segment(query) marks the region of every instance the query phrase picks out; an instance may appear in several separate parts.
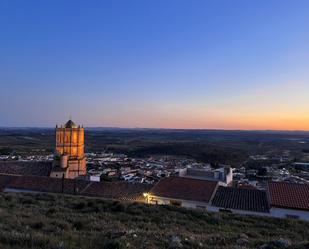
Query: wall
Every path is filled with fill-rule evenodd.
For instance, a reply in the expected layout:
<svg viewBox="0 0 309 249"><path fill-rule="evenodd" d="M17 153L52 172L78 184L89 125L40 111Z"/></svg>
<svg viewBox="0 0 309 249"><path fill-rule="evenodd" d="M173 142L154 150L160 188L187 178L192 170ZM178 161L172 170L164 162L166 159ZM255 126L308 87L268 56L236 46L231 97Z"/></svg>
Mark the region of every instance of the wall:
<svg viewBox="0 0 309 249"><path fill-rule="evenodd" d="M50 177L55 178L62 178L64 174L65 179L66 177L67 179L67 171L53 171L50 173Z"/></svg>
<svg viewBox="0 0 309 249"><path fill-rule="evenodd" d="M269 213L257 212L248 211L244 210L228 209L229 210L233 213L243 215L251 215L258 216L271 217L284 218L288 218L287 215L292 215L297 216L300 218L298 219L309 221L309 211L295 210L291 209L271 208L270 212ZM180 206L182 207L192 209L203 209L212 212L218 212L221 208L213 206L205 202L201 202L184 200L169 198L154 196L149 195L146 201L150 204L155 204L157 203L151 201L151 199L156 200L158 205L171 205L170 201L180 201L182 205ZM205 207L203 208L200 207Z"/></svg>
<svg viewBox="0 0 309 249"><path fill-rule="evenodd" d="M82 128L56 128L56 153L60 155L64 154L64 153L68 154L72 157L83 157L84 155L84 129Z"/></svg>
<svg viewBox="0 0 309 249"><path fill-rule="evenodd" d="M73 178L77 177L81 175L86 175L86 160L85 158L83 159L73 160L69 160L68 163L68 172L67 177L69 178Z"/></svg>
<svg viewBox="0 0 309 249"><path fill-rule="evenodd" d="M230 167L227 173L225 168L222 168L214 170L209 170L190 168L186 168L184 169L179 170L179 176L188 178L204 180L218 181L220 186L227 186L231 184L233 180L233 173L231 168Z"/></svg>
<svg viewBox="0 0 309 249"><path fill-rule="evenodd" d="M300 218L298 219L309 221L309 210L307 211L291 209L287 209L271 207L270 212L271 216L276 217L283 218L287 218L287 214L288 215L298 216Z"/></svg>
<svg viewBox="0 0 309 249"><path fill-rule="evenodd" d="M69 156L66 160L68 169L65 173L65 178L75 178L81 175L86 175L86 160L84 154L84 128L65 128L59 127L61 128L56 128L56 154L61 155L65 154ZM61 178L63 174L59 174L55 168L51 173L50 177L56 177ZM63 168L65 168L63 164Z"/></svg>
<svg viewBox="0 0 309 249"><path fill-rule="evenodd" d="M208 203L204 202L193 201L170 198L169 198L154 196L149 195L147 199L147 201L149 204L166 205L171 205L171 201L181 202L181 207L192 209L202 209L207 210L209 206ZM157 203L154 202L157 201Z"/></svg>
<svg viewBox="0 0 309 249"><path fill-rule="evenodd" d="M19 193L42 193L38 191L35 191L24 189L6 188L2 191L4 192Z"/></svg>
<svg viewBox="0 0 309 249"><path fill-rule="evenodd" d="M270 216L270 213L256 212L244 210L230 209L226 209L228 210L232 211L230 212L232 213L244 215L248 215L263 216ZM224 209L222 208L213 206L209 206L208 211L215 212L220 212L220 209Z"/></svg>
<svg viewBox="0 0 309 249"><path fill-rule="evenodd" d="M226 185L231 185L233 181L233 172L231 168L230 172L226 175Z"/></svg>

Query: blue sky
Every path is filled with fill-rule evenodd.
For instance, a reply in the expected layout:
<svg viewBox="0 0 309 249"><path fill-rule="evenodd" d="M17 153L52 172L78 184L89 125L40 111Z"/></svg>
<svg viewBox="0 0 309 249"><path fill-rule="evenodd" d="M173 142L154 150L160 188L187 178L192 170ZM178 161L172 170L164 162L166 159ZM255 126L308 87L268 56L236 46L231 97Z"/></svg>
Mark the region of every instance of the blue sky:
<svg viewBox="0 0 309 249"><path fill-rule="evenodd" d="M212 0L163 0L135 0L85 1L53 0L45 1L1 0L0 5L0 126L53 126L57 123L65 122L69 115L79 123L90 126L189 128L258 129L309 129L309 117L305 115L309 107L309 56L309 1L293 0Z"/></svg>

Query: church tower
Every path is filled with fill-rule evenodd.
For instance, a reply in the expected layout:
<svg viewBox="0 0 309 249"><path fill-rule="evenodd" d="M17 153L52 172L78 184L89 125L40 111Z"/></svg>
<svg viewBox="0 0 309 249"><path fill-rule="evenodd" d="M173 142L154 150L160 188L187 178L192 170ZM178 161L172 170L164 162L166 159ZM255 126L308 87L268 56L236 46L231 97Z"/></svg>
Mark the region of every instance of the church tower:
<svg viewBox="0 0 309 249"><path fill-rule="evenodd" d="M74 178L86 175L86 160L84 154L84 128L76 125L71 119L64 125L59 126L61 127L56 126L56 142L55 155L53 167L50 177L63 178L61 177L69 178Z"/></svg>

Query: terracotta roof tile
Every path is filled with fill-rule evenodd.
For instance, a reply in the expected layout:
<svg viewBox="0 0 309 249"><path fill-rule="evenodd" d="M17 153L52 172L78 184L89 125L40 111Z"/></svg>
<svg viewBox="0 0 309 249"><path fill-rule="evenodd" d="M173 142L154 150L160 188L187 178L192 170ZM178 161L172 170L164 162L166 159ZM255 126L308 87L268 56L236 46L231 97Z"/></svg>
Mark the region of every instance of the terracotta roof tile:
<svg viewBox="0 0 309 249"><path fill-rule="evenodd" d="M72 194L76 193L77 194L85 188L89 183L88 181L78 180L75 181L71 179L63 179L63 183L61 178L42 177L34 176L19 176L21 177L16 177L6 185L6 188L17 189L27 190L39 192L63 193L68 194Z"/></svg>
<svg viewBox="0 0 309 249"><path fill-rule="evenodd" d="M150 187L149 185L123 182L92 182L83 192L82 190L82 195L91 196L101 197L113 199L127 200L134 201L138 201L143 199L143 193L149 191Z"/></svg>
<svg viewBox="0 0 309 249"><path fill-rule="evenodd" d="M49 176L51 171L52 166L52 162L50 161L32 161L28 162L18 161L1 161L0 164L0 174L22 175L46 176Z"/></svg>
<svg viewBox="0 0 309 249"><path fill-rule="evenodd" d="M198 201L203 202L209 202L219 182L214 181L202 180L195 179L182 177L166 177L168 178L163 178L150 190L150 194L156 196L186 200Z"/></svg>
<svg viewBox="0 0 309 249"><path fill-rule="evenodd" d="M6 189L7 190L11 189L28 191L41 192L57 193L72 194L95 197L100 197L108 199L114 199L130 201L144 201L143 193L148 192L151 186L142 184L136 184L124 182L93 182L82 180L64 179L47 177L29 176L22 176L0 175L0 190Z"/></svg>
<svg viewBox="0 0 309 249"><path fill-rule="evenodd" d="M309 184L299 184L283 182L269 182L268 185L268 192L271 206L277 207L288 208L294 209L309 210Z"/></svg>

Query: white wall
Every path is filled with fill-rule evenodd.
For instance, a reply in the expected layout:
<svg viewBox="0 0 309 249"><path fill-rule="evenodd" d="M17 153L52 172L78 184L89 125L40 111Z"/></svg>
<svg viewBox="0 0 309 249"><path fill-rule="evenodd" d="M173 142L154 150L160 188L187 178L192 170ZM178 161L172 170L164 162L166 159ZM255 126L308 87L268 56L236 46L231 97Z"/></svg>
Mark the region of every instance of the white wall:
<svg viewBox="0 0 309 249"><path fill-rule="evenodd" d="M229 174L226 175L226 184L229 185L233 182L233 171L231 167Z"/></svg>
<svg viewBox="0 0 309 249"><path fill-rule="evenodd" d="M169 201L179 201L182 203L181 207L192 209L201 209L201 207L205 207L205 210L212 212L218 212L221 208L213 206L205 202L192 201L169 198L160 197L156 196L148 196L148 203L151 204L157 204L154 202L150 202L151 198L156 201L158 205L171 205ZM266 216L270 216L270 214L269 213L255 212L242 210L230 209L232 213L244 215L249 215Z"/></svg>
<svg viewBox="0 0 309 249"><path fill-rule="evenodd" d="M40 191L36 191L24 189L7 188L6 188L2 191L5 192L20 193L41 193Z"/></svg>
<svg viewBox="0 0 309 249"><path fill-rule="evenodd" d="M257 212L249 211L245 210L229 209L226 210L230 210L232 213L244 215L249 215L266 216L270 216L270 214L269 213ZM209 206L208 211L215 212L219 212L220 209L224 209L222 208L213 206Z"/></svg>
<svg viewBox="0 0 309 249"><path fill-rule="evenodd" d="M96 182L100 182L100 176L92 175L90 175L90 179L88 180Z"/></svg>
<svg viewBox="0 0 309 249"><path fill-rule="evenodd" d="M295 210L291 209L271 208L269 213L257 212L248 211L244 210L230 209L232 213L243 215L251 215L268 217L287 218L288 218L287 215L291 215L298 216L300 220L305 220L309 221L309 211ZM185 200L170 198L161 197L155 196L148 196L148 203L151 204L156 204L155 202L151 202L151 198L152 199L157 202L158 205L171 205L169 201L177 201L181 202L181 207L192 209L202 209L199 207L204 207L206 211L214 212L218 212L221 208L213 206L205 202L202 202Z"/></svg>
<svg viewBox="0 0 309 249"><path fill-rule="evenodd" d="M181 207L192 209L197 209L203 207L206 209L204 210L208 209L209 205L208 203L204 202L193 201L185 200L170 198L161 197L155 196L148 196L148 203L151 204L156 204L155 201L157 201L157 204L160 205L171 205L170 202L173 201L177 201L181 202ZM153 199L153 201L150 200Z"/></svg>
<svg viewBox="0 0 309 249"><path fill-rule="evenodd" d="M309 221L309 211L298 210L292 209L287 209L271 207L270 212L271 216L281 218L287 218L287 215L291 215L298 216L300 220L305 220Z"/></svg>

